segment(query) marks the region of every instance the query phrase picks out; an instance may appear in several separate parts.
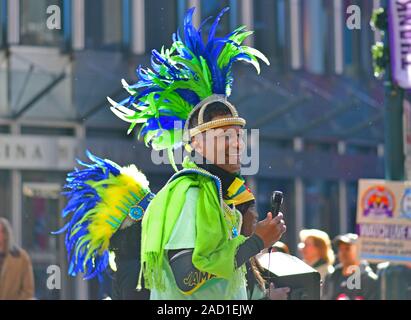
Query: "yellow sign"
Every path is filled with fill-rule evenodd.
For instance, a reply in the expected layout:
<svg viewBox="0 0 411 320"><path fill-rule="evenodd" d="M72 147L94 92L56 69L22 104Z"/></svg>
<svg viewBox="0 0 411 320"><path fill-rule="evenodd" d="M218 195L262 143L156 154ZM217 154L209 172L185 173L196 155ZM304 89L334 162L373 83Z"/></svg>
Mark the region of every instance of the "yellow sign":
<svg viewBox="0 0 411 320"><path fill-rule="evenodd" d="M380 180L360 180L358 190L357 213L357 233L359 236L360 258L373 262L378 262L387 261L399 263L411 263L411 181L399 182Z"/></svg>

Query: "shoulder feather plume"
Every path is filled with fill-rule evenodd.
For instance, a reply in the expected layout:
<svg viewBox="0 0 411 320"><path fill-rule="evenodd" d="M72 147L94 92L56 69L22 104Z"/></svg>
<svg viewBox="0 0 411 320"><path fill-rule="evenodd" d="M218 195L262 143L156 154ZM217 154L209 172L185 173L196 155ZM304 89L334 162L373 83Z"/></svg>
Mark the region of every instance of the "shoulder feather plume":
<svg viewBox="0 0 411 320"><path fill-rule="evenodd" d="M69 222L60 230L54 234L66 233L65 242L69 264L68 274L75 276L80 273L84 273L86 280L103 274L109 264L109 247L110 239L120 227L122 223L129 214L134 205L141 203L141 200L150 195L149 183L144 175L135 166L121 167L109 160L100 159L87 151L87 156L92 161L91 165L78 160L78 163L86 168L78 169L68 174L64 194L67 198L68 202L62 213L63 218L70 218ZM149 200L144 208L148 205Z"/></svg>

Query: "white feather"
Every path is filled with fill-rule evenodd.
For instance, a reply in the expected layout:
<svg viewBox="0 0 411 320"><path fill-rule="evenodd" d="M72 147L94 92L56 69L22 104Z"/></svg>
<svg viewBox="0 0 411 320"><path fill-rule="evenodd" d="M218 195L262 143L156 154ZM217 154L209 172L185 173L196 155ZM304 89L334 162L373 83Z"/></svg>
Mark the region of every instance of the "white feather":
<svg viewBox="0 0 411 320"><path fill-rule="evenodd" d="M137 184L139 184L144 188L148 188L149 184L149 182L144 174L140 171L139 171L135 165L131 165L129 166L125 166L121 168L121 174L123 174L131 177L135 180Z"/></svg>
<svg viewBox="0 0 411 320"><path fill-rule="evenodd" d="M115 107L110 107L110 109L117 117L126 122L130 123L134 123L136 121L134 120L127 119L126 115L119 110Z"/></svg>

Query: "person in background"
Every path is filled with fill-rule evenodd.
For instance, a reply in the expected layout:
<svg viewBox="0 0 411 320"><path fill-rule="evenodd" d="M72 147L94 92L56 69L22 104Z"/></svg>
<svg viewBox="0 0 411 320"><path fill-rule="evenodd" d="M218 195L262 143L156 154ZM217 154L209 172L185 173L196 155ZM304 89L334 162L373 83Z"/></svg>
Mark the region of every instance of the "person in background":
<svg viewBox="0 0 411 320"><path fill-rule="evenodd" d="M338 250L338 257L340 264L336 266L334 271L326 276L323 291L322 300L375 300L379 298L378 289L378 278L366 261L360 261L358 258L358 244L357 246L358 235L350 233L338 236L333 240ZM357 276L355 272L359 272Z"/></svg>
<svg viewBox="0 0 411 320"><path fill-rule="evenodd" d="M14 243L10 223L4 218L0 218L0 300L26 300L34 298L34 279L31 261L26 251L20 248Z"/></svg>
<svg viewBox="0 0 411 320"><path fill-rule="evenodd" d="M332 265L333 265L335 258L334 253L332 249L331 242L328 234L320 230L314 229L304 229L306 230L301 230L299 236L301 241L298 246L303 258L304 262L306 263L319 272L321 277L322 283L328 273L333 271Z"/></svg>
<svg viewBox="0 0 411 320"><path fill-rule="evenodd" d="M271 247L271 251L269 252L278 252L288 254L290 254L290 251L287 245L284 243L280 241L278 241Z"/></svg>

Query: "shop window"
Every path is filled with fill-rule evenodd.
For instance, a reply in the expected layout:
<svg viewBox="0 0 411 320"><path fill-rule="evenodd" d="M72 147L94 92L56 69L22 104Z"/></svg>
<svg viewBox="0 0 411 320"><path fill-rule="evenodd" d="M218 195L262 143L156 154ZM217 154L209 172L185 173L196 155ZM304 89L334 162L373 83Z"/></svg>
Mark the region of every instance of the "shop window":
<svg viewBox="0 0 411 320"><path fill-rule="evenodd" d="M339 217L340 213L339 208L339 195L338 182L334 181L314 180L304 180L304 196L305 204L304 228L310 228L319 229L328 233L331 238L335 236L339 233Z"/></svg>
<svg viewBox="0 0 411 320"><path fill-rule="evenodd" d="M287 231L282 237L281 241L287 244L291 251L296 250L296 244L295 237L297 230L295 230L295 199L294 182L290 179L281 179L273 178L271 179L263 178L258 179L257 192L257 204L260 220L265 219L266 215L271 209L271 196L273 191L277 190L283 192L284 196L284 201L281 210L284 214L287 227ZM296 252L292 252L292 253L296 254Z"/></svg>
<svg viewBox="0 0 411 320"><path fill-rule="evenodd" d="M177 0L162 0L150 1L145 1L145 31L146 47L149 53L153 49L160 51L163 44L167 49L172 43L172 34L177 31ZM182 30L180 32L182 36Z"/></svg>
<svg viewBox="0 0 411 320"><path fill-rule="evenodd" d="M85 45L86 49L103 50L118 50L122 48L123 36L123 1L119 0L114 1L112 0L85 0Z"/></svg>
<svg viewBox="0 0 411 320"><path fill-rule="evenodd" d="M34 1L30 0L20 0L20 43L24 45L43 46L61 46L63 39L63 0L38 0ZM50 29L48 26L47 21L50 15L47 11L48 7L55 5L60 9L61 29Z"/></svg>
<svg viewBox="0 0 411 320"><path fill-rule="evenodd" d="M10 172L5 170L0 170L0 217L4 217L9 220L11 220L11 181Z"/></svg>

